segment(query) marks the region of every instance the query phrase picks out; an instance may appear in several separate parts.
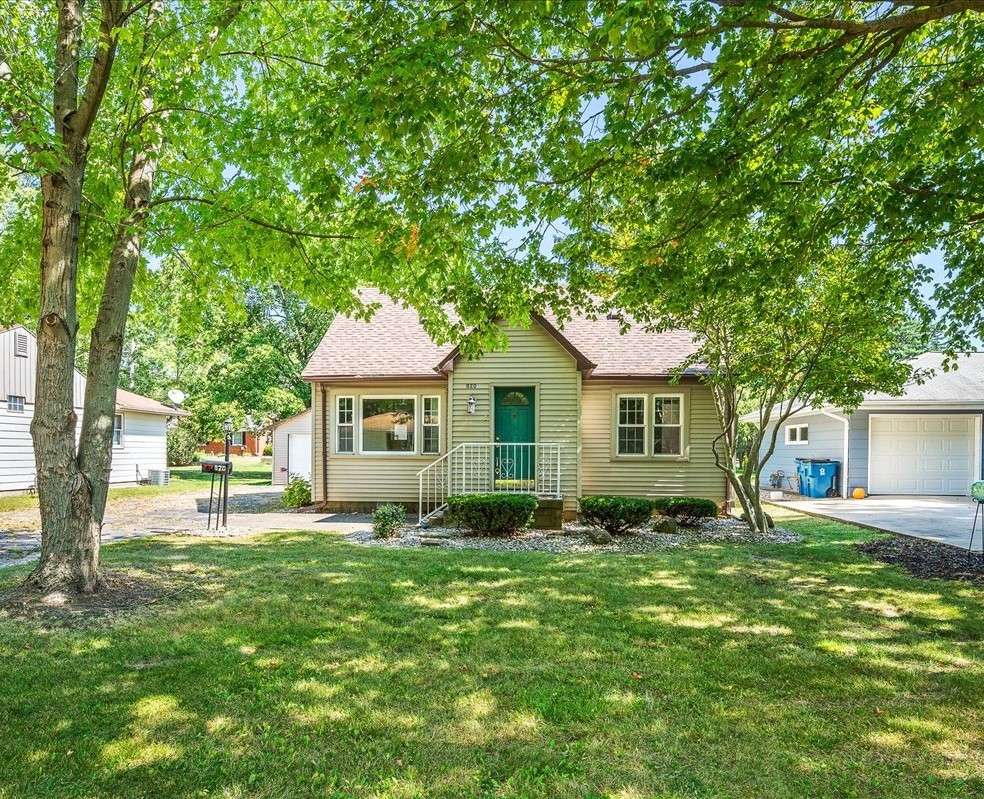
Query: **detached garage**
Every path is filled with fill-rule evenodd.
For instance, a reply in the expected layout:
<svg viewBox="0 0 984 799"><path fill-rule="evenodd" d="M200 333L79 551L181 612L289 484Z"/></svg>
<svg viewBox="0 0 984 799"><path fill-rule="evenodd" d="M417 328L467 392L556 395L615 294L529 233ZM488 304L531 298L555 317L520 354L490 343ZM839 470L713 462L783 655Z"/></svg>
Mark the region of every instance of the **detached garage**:
<svg viewBox="0 0 984 799"><path fill-rule="evenodd" d="M971 483L982 478L984 409L984 353L968 353L957 358L957 370L942 370L943 355L929 352L913 361L913 366L927 377L922 384L913 383L901 398L882 394L870 394L853 414L833 407L807 409L788 419L778 437L776 449L766 466L768 472L782 471L786 475L795 474L795 458L829 458L842 461L841 495L847 497L858 487L873 495L969 496ZM755 421L757 413L743 417L748 421Z"/></svg>
<svg viewBox="0 0 984 799"><path fill-rule="evenodd" d="M273 429L273 444L272 485L286 485L293 474L310 480L312 469L312 414L309 408L276 424Z"/></svg>

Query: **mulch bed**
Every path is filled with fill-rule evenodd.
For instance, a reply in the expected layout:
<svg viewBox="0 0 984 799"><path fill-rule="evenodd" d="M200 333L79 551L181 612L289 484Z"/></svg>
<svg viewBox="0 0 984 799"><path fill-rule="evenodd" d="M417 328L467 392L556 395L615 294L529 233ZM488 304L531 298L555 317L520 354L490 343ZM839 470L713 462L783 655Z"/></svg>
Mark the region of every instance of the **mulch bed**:
<svg viewBox="0 0 984 799"><path fill-rule="evenodd" d="M877 560L899 566L914 577L925 579L941 579L971 583L984 586L984 556L979 552L968 554L967 550L940 543L897 536L856 544L857 549Z"/></svg>
<svg viewBox="0 0 984 799"><path fill-rule="evenodd" d="M21 585L0 597L0 621L14 621L27 622L45 628L62 628L83 629L104 626L163 603L199 593L204 588L199 576L165 570L141 572L104 572L105 587L96 594L88 595L58 591L45 594Z"/></svg>

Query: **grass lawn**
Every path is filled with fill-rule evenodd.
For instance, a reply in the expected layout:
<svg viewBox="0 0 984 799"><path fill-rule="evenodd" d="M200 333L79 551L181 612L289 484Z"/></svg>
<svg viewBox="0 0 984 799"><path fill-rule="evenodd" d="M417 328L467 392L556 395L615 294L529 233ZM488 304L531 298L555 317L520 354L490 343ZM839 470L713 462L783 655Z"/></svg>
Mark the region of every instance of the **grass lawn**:
<svg viewBox="0 0 984 799"><path fill-rule="evenodd" d="M109 499L146 497L172 493L184 493L198 489L208 490L211 480L211 475L202 473L200 464L170 468L171 475L169 484L164 486L128 486L109 489ZM263 463L259 458L249 457L233 457L233 473L230 479L230 486L243 485L262 485L269 486L271 481L272 467L271 462ZM36 507L38 501L36 496L24 495L0 497L0 512L23 510Z"/></svg>
<svg viewBox="0 0 984 799"><path fill-rule="evenodd" d="M232 542L169 538L113 545L103 550L107 569L174 569L201 577L209 588L100 629L40 631L24 623L0 622L0 798L17 797L619 797L976 797L984 795L984 635L983 591L957 584L916 580L854 552L849 544L869 534L838 524L792 516L785 525L808 536L800 546L705 546L646 556L522 554L359 548L327 534L279 534ZM0 572L3 589L27 571Z"/></svg>

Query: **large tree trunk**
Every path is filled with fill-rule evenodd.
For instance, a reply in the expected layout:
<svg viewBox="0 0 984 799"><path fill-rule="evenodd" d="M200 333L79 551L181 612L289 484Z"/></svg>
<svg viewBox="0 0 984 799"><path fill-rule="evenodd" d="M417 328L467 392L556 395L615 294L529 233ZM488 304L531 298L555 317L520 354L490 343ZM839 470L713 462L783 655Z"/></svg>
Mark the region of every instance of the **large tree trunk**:
<svg viewBox="0 0 984 799"><path fill-rule="evenodd" d="M84 160L82 165L68 167L60 174L46 176L42 181L42 244L38 359L34 418L31 427L35 452L39 501L44 534L39 564L28 580L43 591L66 588L88 593L99 589L99 529L93 523L91 485L78 465L75 448L77 418L73 393L77 325L75 295L81 191Z"/></svg>
<svg viewBox="0 0 984 799"><path fill-rule="evenodd" d="M40 562L27 581L42 590L69 589L87 593L97 591L101 582L98 571L99 529L93 522L91 484L78 465L75 448L77 419L73 391L77 332L76 287L80 211L88 145L87 134L91 119L89 106L79 115L79 52L82 23L80 0L60 0L58 13L53 102L55 135L62 145L61 167L42 177L42 243L35 412L31 427L35 453L38 491L43 533Z"/></svg>

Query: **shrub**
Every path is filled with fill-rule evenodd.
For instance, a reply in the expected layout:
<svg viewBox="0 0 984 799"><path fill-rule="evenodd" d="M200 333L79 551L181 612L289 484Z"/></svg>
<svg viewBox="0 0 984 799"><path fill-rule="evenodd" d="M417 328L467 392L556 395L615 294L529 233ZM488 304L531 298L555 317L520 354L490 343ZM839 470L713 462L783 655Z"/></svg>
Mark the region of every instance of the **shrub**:
<svg viewBox="0 0 984 799"><path fill-rule="evenodd" d="M273 449L272 445L268 444L264 448L262 454L263 456L268 457L273 455Z"/></svg>
<svg viewBox="0 0 984 799"><path fill-rule="evenodd" d="M385 504L376 508L372 515L373 531L376 536L383 538L389 538L395 536L406 524L406 511L403 506L392 504Z"/></svg>
<svg viewBox="0 0 984 799"><path fill-rule="evenodd" d="M306 506L311 504L312 499L311 492L311 484L309 480L297 475L293 475L284 491L282 498L282 503L284 507L293 508Z"/></svg>
<svg viewBox="0 0 984 799"><path fill-rule="evenodd" d="M615 535L627 533L631 528L642 525L651 518L653 505L649 499L620 496L596 495L582 496L579 502L582 519L593 526L601 527L610 534Z"/></svg>
<svg viewBox="0 0 984 799"><path fill-rule="evenodd" d="M470 529L474 534L495 536L510 535L529 524L539 503L535 496L527 494L473 494L448 497L448 513L457 523Z"/></svg>
<svg viewBox="0 0 984 799"><path fill-rule="evenodd" d="M715 518L718 514L718 506L713 500L693 497L664 497L653 500L653 507L659 514L675 518L680 525L692 527L698 525L704 518Z"/></svg>
<svg viewBox="0 0 984 799"><path fill-rule="evenodd" d="M197 444L194 433L188 425L179 423L167 430L166 437L167 461L168 466L186 466L195 462Z"/></svg>

